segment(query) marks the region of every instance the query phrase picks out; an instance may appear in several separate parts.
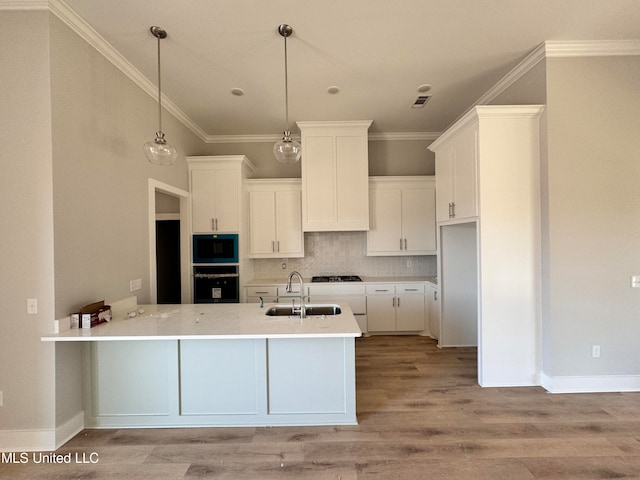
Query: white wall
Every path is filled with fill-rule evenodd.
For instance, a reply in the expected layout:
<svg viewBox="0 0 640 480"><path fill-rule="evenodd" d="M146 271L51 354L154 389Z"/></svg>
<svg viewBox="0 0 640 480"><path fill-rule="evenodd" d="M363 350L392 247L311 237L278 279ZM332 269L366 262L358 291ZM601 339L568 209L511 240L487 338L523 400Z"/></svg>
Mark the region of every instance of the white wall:
<svg viewBox="0 0 640 480"><path fill-rule="evenodd" d="M0 449L6 448L7 432L15 430L50 431L54 426L54 348L40 342L40 336L50 332L54 311L53 208L51 132L48 28L48 12L3 12L0 16L0 56L2 63L0 70L0 136L2 172L0 176L0 246L0 389L3 393L4 406L0 408ZM38 298L38 315L26 315L26 298ZM17 438L21 442L29 442L33 437L28 433Z"/></svg>

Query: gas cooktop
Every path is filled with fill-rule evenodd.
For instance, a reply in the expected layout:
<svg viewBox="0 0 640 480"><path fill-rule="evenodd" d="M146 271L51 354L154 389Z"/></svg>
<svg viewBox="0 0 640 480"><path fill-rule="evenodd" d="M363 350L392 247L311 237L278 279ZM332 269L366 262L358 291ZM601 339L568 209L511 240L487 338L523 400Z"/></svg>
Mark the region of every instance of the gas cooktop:
<svg viewBox="0 0 640 480"><path fill-rule="evenodd" d="M314 282L358 282L363 280L359 276L355 275L343 275L339 276L313 276L311 281Z"/></svg>

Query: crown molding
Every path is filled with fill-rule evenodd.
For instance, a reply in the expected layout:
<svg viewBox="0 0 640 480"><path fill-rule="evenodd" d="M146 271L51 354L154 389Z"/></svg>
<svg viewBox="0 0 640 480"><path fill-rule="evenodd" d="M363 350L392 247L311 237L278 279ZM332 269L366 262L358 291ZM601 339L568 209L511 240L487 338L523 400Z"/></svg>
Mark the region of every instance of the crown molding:
<svg viewBox="0 0 640 480"><path fill-rule="evenodd" d="M441 132L384 132L380 133L370 133L368 136L369 141L432 141L438 138L441 134Z"/></svg>
<svg viewBox="0 0 640 480"><path fill-rule="evenodd" d="M49 2L46 0L0 0L0 10L8 11L29 10L49 10Z"/></svg>
<svg viewBox="0 0 640 480"><path fill-rule="evenodd" d="M594 56L629 56L640 55L640 40L609 40L587 41L553 41L549 40L544 42L545 53L547 57L571 57Z"/></svg>
<svg viewBox="0 0 640 480"><path fill-rule="evenodd" d="M544 42L537 47L515 67L488 91L475 102L473 106L478 105L484 105L489 103L529 71L541 61L547 58L560 57L616 56L625 56L640 55L640 40L587 41L549 41Z"/></svg>

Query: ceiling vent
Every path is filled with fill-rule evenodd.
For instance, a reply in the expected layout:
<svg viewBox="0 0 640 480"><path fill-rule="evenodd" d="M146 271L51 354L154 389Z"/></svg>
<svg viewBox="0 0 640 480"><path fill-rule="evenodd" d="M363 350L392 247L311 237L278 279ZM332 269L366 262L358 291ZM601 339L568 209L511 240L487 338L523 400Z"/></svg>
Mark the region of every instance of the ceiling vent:
<svg viewBox="0 0 640 480"><path fill-rule="evenodd" d="M414 103L411 106L411 108L423 108L428 101L431 97L431 95L425 95L423 96L418 96Z"/></svg>

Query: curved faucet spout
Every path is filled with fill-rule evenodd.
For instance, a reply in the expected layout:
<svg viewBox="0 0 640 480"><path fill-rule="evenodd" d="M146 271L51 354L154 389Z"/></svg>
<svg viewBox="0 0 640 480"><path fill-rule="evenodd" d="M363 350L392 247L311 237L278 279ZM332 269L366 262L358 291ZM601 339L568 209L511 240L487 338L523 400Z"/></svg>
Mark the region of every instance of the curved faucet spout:
<svg viewBox="0 0 640 480"><path fill-rule="evenodd" d="M292 280L294 276L297 276L298 278L300 289L300 317L301 319L306 317L306 311L304 303L304 283L302 277L300 273L296 271L292 271L289 276L286 287L286 291L290 293L292 292Z"/></svg>

